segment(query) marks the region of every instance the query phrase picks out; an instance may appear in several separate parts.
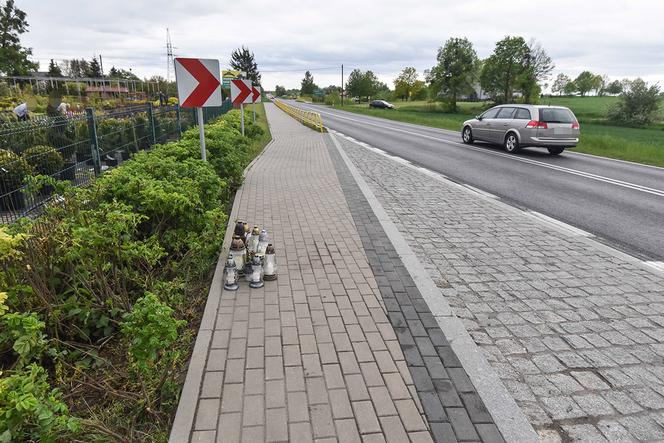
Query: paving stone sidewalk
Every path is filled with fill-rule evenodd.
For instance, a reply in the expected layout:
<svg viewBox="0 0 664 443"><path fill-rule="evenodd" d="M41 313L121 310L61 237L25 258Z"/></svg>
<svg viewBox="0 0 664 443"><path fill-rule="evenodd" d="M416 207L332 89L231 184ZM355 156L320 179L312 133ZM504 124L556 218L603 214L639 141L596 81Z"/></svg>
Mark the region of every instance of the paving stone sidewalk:
<svg viewBox="0 0 664 443"><path fill-rule="evenodd" d="M404 165L346 139L339 137L343 148L428 271L489 361L544 441L664 441L664 282L660 276L574 236L549 227L525 214L474 194L453 184L433 178L410 166Z"/></svg>
<svg viewBox="0 0 664 443"><path fill-rule="evenodd" d="M244 281L236 292L222 290L208 342L202 330L190 367L187 383L199 390L196 401L189 403L184 394L171 440L204 442L313 441L396 441L503 441L462 367L430 315L394 251L380 268L371 266L325 143L326 134L320 134L300 124L269 103L265 108L274 140L248 172L244 185L237 194L236 212L231 216L268 229L278 254L279 280L266 283L263 289L250 289ZM196 380L196 359L205 360L200 381ZM392 293L387 307L382 294ZM192 417L190 430L186 417Z"/></svg>

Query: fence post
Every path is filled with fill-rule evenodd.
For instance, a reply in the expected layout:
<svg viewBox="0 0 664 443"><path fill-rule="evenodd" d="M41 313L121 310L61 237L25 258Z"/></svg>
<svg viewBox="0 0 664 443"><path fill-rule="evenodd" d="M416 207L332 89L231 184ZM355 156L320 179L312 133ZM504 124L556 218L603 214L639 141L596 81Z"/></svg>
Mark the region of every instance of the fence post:
<svg viewBox="0 0 664 443"><path fill-rule="evenodd" d="M93 162L95 175L99 175L101 172L101 163L95 118L94 113L94 109L90 107L85 109L89 133L91 147L91 151Z"/></svg>
<svg viewBox="0 0 664 443"><path fill-rule="evenodd" d="M177 125L179 138L180 140L182 136L181 121L181 112L179 104L177 104L175 105L176 109L176 113Z"/></svg>
<svg viewBox="0 0 664 443"><path fill-rule="evenodd" d="M154 117L153 107L152 103L148 103L148 107L147 111L150 124L152 141L151 146L156 144L155 122Z"/></svg>

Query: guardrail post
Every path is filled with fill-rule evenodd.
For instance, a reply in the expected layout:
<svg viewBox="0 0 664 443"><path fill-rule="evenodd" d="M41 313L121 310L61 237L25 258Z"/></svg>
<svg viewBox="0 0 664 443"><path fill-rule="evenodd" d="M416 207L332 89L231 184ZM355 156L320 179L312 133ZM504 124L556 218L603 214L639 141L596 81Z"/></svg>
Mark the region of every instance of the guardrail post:
<svg viewBox="0 0 664 443"><path fill-rule="evenodd" d="M150 144L152 145L156 144L155 120L154 117L153 107L152 103L148 103L148 107L147 111L150 124L151 132L152 143Z"/></svg>
<svg viewBox="0 0 664 443"><path fill-rule="evenodd" d="M97 176L101 173L101 161L100 157L98 140L96 127L96 123L94 113L94 109L88 106L85 110L90 140L91 154L92 155L94 171Z"/></svg>

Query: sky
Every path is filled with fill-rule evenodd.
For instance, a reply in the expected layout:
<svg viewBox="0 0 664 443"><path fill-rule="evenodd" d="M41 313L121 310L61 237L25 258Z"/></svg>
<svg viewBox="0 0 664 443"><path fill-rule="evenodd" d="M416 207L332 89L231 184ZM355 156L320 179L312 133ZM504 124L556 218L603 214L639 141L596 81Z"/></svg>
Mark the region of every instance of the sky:
<svg viewBox="0 0 664 443"><path fill-rule="evenodd" d="M393 87L393 80L405 66L414 66L420 74L435 65L437 50L449 37L468 37L481 59L490 56L496 42L507 35L518 35L539 41L556 64L553 76L561 72L573 77L585 69L617 79L638 77L664 85L664 0L597 0L542 2L519 0L482 1L476 0L405 0L281 1L173 0L16 0L16 5L27 13L29 32L22 37L23 44L33 48L34 57L45 71L50 59L90 58L101 53L105 72L113 66L129 69L140 76L166 75L166 29L169 27L176 56L218 58L223 68L228 67L231 51L243 44L255 53L264 89L273 90L276 84L298 89L305 70L310 70L319 86L338 85L341 80L340 65L344 65L345 76L354 68L373 70L380 80Z"/></svg>

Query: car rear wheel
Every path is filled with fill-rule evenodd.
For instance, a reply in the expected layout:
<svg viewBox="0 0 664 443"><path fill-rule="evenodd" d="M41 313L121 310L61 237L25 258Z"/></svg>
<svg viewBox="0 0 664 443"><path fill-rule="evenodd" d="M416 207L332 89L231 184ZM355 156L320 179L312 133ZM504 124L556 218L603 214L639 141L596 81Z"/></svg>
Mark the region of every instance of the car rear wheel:
<svg viewBox="0 0 664 443"><path fill-rule="evenodd" d="M471 144L474 140L472 135L472 131L470 127L467 126L463 129L462 134L462 139L465 144Z"/></svg>
<svg viewBox="0 0 664 443"><path fill-rule="evenodd" d="M549 153L552 155L557 155L561 154L564 150L564 148L555 147L553 148L548 148Z"/></svg>
<svg viewBox="0 0 664 443"><path fill-rule="evenodd" d="M518 151L519 149L519 142L517 137L516 134L512 133L508 133L505 138L504 142L504 146L505 150L509 153L514 153Z"/></svg>

